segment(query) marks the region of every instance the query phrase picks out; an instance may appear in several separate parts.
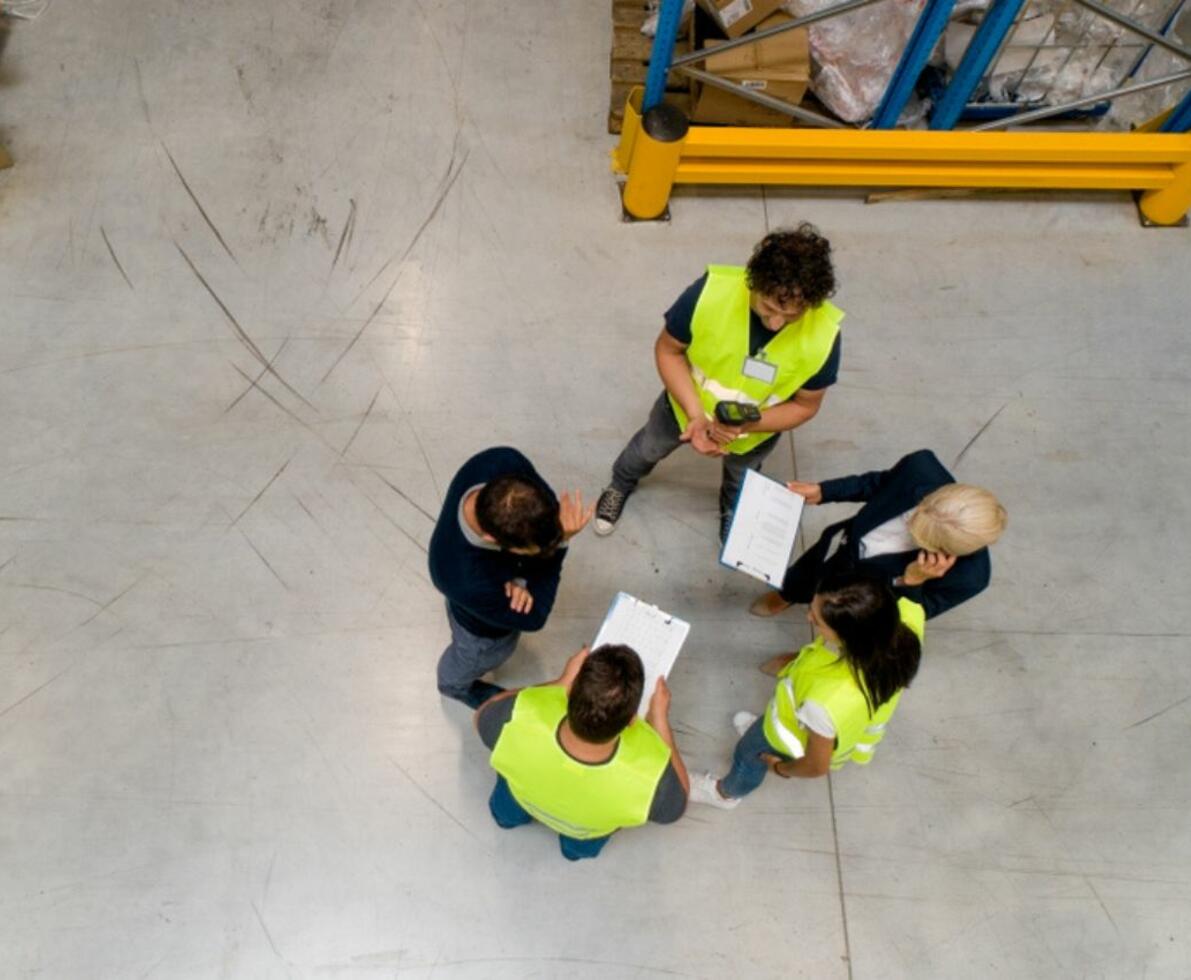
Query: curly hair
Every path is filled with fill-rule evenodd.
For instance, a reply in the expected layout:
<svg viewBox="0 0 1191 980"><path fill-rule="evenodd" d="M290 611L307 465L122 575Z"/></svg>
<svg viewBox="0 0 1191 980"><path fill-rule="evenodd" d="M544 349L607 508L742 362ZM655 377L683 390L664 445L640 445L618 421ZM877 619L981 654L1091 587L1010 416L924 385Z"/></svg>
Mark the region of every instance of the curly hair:
<svg viewBox="0 0 1191 980"><path fill-rule="evenodd" d="M756 246L747 266L747 281L749 288L781 303L802 302L812 309L835 293L836 281L830 257L831 246L814 225L803 221L796 229L780 229L765 236Z"/></svg>

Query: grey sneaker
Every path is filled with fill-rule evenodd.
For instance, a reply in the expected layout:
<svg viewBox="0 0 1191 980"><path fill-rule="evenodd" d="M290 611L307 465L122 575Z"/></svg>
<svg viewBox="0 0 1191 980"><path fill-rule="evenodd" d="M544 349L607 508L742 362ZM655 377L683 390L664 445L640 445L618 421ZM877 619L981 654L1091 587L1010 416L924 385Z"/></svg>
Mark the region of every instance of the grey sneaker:
<svg viewBox="0 0 1191 980"><path fill-rule="evenodd" d="M743 736L757 719L758 715L743 710L735 713L732 718L732 723L733 727L739 736Z"/></svg>
<svg viewBox="0 0 1191 980"><path fill-rule="evenodd" d="M690 784L689 801L728 810L734 809L740 802L740 798L726 798L721 795L717 786L717 779L711 773L705 772L690 773Z"/></svg>
<svg viewBox="0 0 1191 980"><path fill-rule="evenodd" d="M609 536L614 530L616 524L620 517L628 496L610 485L603 490L598 500L594 520L594 532L600 536Z"/></svg>

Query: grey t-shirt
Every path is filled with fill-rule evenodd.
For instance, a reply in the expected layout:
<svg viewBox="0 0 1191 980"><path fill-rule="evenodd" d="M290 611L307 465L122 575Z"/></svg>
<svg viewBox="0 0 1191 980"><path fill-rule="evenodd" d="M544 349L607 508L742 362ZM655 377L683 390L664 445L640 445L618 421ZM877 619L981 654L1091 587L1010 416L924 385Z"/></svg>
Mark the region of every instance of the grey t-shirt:
<svg viewBox="0 0 1191 980"><path fill-rule="evenodd" d="M648 819L652 822L663 824L675 822L684 814L687 798L671 760L667 766L656 788ZM495 702L482 709L477 720L478 732L483 742L490 750L494 748L504 726L511 718L516 698L512 696Z"/></svg>

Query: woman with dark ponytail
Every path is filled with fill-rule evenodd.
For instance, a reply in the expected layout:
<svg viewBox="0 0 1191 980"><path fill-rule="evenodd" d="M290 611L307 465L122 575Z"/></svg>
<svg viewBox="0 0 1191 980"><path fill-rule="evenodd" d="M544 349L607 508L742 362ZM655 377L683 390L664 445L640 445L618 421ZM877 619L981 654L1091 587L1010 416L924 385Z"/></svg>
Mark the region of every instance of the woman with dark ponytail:
<svg viewBox="0 0 1191 980"><path fill-rule="evenodd" d="M814 640L797 652L776 657L761 669L778 677L777 687L762 718L739 711L732 720L740 735L730 772L719 780L709 773L692 773L690 800L727 809L734 808L742 797L756 789L770 771L784 777L818 777L849 762L868 764L904 689L912 682L919 665L925 615L922 607L907 598L897 599L886 581L851 571L822 581L812 600L807 617L815 631Z"/></svg>

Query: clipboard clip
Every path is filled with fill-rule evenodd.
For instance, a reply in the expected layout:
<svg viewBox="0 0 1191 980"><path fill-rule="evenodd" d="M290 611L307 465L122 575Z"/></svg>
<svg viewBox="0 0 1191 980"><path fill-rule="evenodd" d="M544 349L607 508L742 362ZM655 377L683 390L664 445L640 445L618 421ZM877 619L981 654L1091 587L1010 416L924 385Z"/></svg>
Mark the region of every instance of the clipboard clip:
<svg viewBox="0 0 1191 980"><path fill-rule="evenodd" d="M763 577L768 584L772 584L772 577L767 573L750 565L748 565L742 560L735 561L735 567L738 569L745 568L750 570L750 571Z"/></svg>

